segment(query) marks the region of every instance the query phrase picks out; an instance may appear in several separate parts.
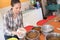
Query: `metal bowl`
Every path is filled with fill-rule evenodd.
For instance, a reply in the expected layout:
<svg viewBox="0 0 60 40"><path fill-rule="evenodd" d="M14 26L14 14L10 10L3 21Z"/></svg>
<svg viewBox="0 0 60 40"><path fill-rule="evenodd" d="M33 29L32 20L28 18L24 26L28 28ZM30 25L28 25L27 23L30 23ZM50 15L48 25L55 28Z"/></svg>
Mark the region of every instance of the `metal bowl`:
<svg viewBox="0 0 60 40"><path fill-rule="evenodd" d="M54 30L53 26L49 25L44 25L41 27L41 31L44 32L50 32Z"/></svg>
<svg viewBox="0 0 60 40"><path fill-rule="evenodd" d="M46 40L60 40L60 33L51 33L46 36Z"/></svg>

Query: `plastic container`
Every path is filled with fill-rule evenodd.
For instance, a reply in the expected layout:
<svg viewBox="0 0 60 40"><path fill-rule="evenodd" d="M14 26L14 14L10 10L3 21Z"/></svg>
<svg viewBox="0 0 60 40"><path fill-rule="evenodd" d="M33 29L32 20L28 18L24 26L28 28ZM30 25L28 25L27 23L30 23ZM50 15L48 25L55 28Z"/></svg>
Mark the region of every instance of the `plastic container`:
<svg viewBox="0 0 60 40"><path fill-rule="evenodd" d="M23 28L19 28L21 29L17 30L18 33L20 33L18 37L19 39L20 40L25 40L26 32L27 31Z"/></svg>

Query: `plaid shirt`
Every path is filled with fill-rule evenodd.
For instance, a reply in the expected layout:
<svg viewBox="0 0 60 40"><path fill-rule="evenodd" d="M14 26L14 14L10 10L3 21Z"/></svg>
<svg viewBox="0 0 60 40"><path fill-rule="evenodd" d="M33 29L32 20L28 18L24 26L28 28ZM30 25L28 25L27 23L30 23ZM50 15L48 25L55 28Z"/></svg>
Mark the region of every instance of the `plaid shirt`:
<svg viewBox="0 0 60 40"><path fill-rule="evenodd" d="M9 9L8 14L4 15L4 25L6 26L5 29L5 35L11 35L11 31L16 31L18 28L23 27L23 17L21 11L16 18L17 19L13 19L13 13L11 9L10 11Z"/></svg>

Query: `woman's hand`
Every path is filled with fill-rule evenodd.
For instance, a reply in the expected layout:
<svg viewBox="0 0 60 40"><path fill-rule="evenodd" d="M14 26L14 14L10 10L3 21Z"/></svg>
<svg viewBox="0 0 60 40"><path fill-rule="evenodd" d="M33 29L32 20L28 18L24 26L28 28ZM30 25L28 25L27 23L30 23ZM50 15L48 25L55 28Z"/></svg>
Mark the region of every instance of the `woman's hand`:
<svg viewBox="0 0 60 40"><path fill-rule="evenodd" d="M12 31L13 36L14 35L18 35L17 36L21 33L14 31Z"/></svg>
<svg viewBox="0 0 60 40"><path fill-rule="evenodd" d="M12 31L12 34L18 36L20 35L20 32Z"/></svg>
<svg viewBox="0 0 60 40"><path fill-rule="evenodd" d="M13 36L14 35L17 35L17 32L16 31L12 31Z"/></svg>

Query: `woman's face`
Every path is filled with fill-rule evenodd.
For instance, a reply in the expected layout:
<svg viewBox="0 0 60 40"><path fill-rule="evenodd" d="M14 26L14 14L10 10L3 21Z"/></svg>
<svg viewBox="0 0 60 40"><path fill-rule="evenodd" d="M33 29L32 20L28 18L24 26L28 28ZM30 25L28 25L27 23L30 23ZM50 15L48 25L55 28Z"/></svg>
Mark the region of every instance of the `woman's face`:
<svg viewBox="0 0 60 40"><path fill-rule="evenodd" d="M11 8L13 8L13 12L17 14L19 13L21 8L21 4L19 3L15 3L17 4L13 4L15 5Z"/></svg>

